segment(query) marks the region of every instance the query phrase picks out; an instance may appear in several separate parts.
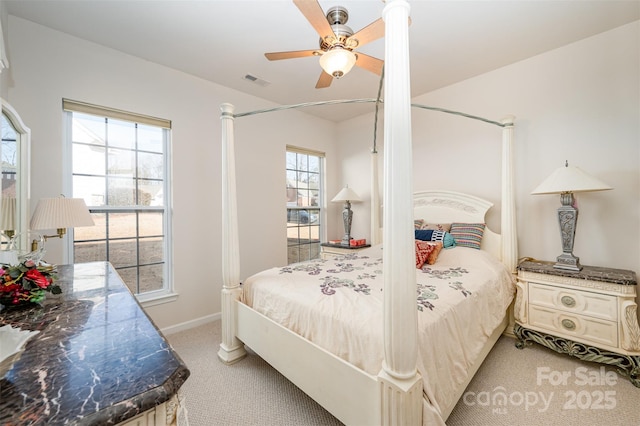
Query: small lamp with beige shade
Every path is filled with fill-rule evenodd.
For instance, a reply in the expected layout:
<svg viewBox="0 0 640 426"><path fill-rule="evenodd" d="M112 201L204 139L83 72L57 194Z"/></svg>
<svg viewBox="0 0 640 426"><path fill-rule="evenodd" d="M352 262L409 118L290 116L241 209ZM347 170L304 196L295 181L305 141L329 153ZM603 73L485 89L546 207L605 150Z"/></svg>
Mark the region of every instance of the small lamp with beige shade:
<svg viewBox="0 0 640 426"><path fill-rule="evenodd" d="M573 250L578 211L573 194L577 192L586 192L607 190L614 189L575 166L569 166L567 161L564 166L557 169L532 192L532 194L560 194L562 204L558 209L558 218L560 226L563 254L557 257L557 262L554 268L572 271L580 271L582 267L579 262L579 258L573 255Z"/></svg>
<svg viewBox="0 0 640 426"><path fill-rule="evenodd" d="M17 219L16 215L17 211L16 202L16 198L3 196L0 205L0 229L7 237L11 238L15 233L17 223Z"/></svg>
<svg viewBox="0 0 640 426"><path fill-rule="evenodd" d="M331 201L334 202L344 202L344 208L342 213L343 217L344 231L345 232L341 242L341 245L349 246L351 238L350 234L353 214L351 208L351 202L360 202L361 200L357 193L350 188L346 185Z"/></svg>
<svg viewBox="0 0 640 426"><path fill-rule="evenodd" d="M39 200L30 222L30 228L33 230L43 230L56 229L56 234L50 235L43 235L45 241L49 238L61 238L66 234L67 228L71 228L87 226L93 226L94 223L90 213L83 199L79 198L67 198L62 196L55 198L44 198ZM32 247L32 251L38 250L38 247Z"/></svg>

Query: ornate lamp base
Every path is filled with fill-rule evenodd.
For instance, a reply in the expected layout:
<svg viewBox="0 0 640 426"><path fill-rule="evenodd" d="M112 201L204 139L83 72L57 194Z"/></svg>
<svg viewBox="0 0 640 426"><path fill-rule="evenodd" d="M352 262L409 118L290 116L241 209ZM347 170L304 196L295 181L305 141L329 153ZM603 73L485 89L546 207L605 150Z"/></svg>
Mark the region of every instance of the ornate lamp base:
<svg viewBox="0 0 640 426"><path fill-rule="evenodd" d="M579 262L579 258L571 254L564 253L556 258L557 262L554 266L554 268L559 269L574 271L581 271L582 267Z"/></svg>
<svg viewBox="0 0 640 426"><path fill-rule="evenodd" d="M343 218L344 230L345 232L341 242L342 245L349 246L351 238L350 234L352 222L353 213L351 209L351 205L350 201L345 201L343 212Z"/></svg>
<svg viewBox="0 0 640 426"><path fill-rule="evenodd" d="M558 209L558 217L561 235L563 254L557 257L557 262L554 266L554 268L573 271L580 271L582 267L579 262L579 258L573 255L574 240L578 214L578 210L574 205L574 198L572 193L561 193L561 201L562 205Z"/></svg>

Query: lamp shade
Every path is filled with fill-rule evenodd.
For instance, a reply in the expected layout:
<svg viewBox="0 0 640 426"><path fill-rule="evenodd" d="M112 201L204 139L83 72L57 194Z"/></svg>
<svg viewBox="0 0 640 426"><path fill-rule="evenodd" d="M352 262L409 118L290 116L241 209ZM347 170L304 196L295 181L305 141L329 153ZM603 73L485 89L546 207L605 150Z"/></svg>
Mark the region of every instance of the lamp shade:
<svg viewBox="0 0 640 426"><path fill-rule="evenodd" d="M14 250L0 250L0 265L18 265L19 263L18 255L16 251Z"/></svg>
<svg viewBox="0 0 640 426"><path fill-rule="evenodd" d="M335 202L342 202L346 201L353 202L357 202L361 201L360 197L352 189L347 186L346 186L330 201Z"/></svg>
<svg viewBox="0 0 640 426"><path fill-rule="evenodd" d="M339 78L347 74L355 64L356 60L356 56L352 51L338 47L336 47L326 52L321 56L319 61L321 66L326 73L336 78Z"/></svg>
<svg viewBox="0 0 640 426"><path fill-rule="evenodd" d="M532 194L551 194L558 193L581 192L609 190L613 188L598 179L586 173L577 167L567 165L558 168L533 191Z"/></svg>
<svg viewBox="0 0 640 426"><path fill-rule="evenodd" d="M15 230L17 221L16 218L16 197L3 197L0 206L0 230Z"/></svg>
<svg viewBox="0 0 640 426"><path fill-rule="evenodd" d="M94 223L89 211L83 199L79 198L70 198L60 197L58 198L46 198L39 200L34 213L31 219L30 228L34 230L69 228L87 226L93 226Z"/></svg>

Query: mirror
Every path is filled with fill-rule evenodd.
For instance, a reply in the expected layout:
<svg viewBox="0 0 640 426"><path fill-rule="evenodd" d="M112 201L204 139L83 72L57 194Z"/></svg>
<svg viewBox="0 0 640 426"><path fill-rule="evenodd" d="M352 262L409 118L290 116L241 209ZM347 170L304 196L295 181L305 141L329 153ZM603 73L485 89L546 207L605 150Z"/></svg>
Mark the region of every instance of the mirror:
<svg viewBox="0 0 640 426"><path fill-rule="evenodd" d="M15 235L25 237L18 237L17 243L21 249L26 249L28 244L27 232L28 228L29 204L29 168L30 130L25 125L15 110L6 101L2 100L2 109L1 128L2 140L0 146L0 162L1 180L0 207L0 250L8 247L8 237Z"/></svg>

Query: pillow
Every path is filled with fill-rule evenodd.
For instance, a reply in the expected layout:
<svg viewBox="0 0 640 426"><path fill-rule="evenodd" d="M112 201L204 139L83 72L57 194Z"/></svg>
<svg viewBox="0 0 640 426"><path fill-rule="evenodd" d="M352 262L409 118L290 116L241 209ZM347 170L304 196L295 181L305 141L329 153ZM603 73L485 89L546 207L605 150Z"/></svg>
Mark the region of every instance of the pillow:
<svg viewBox="0 0 640 426"><path fill-rule="evenodd" d="M425 229L429 230L429 229L433 230L437 230L445 232L449 232L450 230L451 224L447 223L425 223L427 222L423 223L420 229Z"/></svg>
<svg viewBox="0 0 640 426"><path fill-rule="evenodd" d="M428 255L426 264L432 265L435 264L438 256L443 247L443 243L439 241L437 242L427 242L427 244L434 246L434 250Z"/></svg>
<svg viewBox="0 0 640 426"><path fill-rule="evenodd" d="M450 233L453 237L457 246L468 247L476 249L480 249L482 239L485 227L485 223L452 223L450 230Z"/></svg>
<svg viewBox="0 0 640 426"><path fill-rule="evenodd" d="M429 257L436 248L432 243L420 240L415 240L415 247L416 267L417 269L421 268L427 261Z"/></svg>
<svg viewBox="0 0 640 426"><path fill-rule="evenodd" d="M414 230L414 237L419 240L426 241L441 241L444 248L448 248L455 247L456 243L453 237L449 232L434 230Z"/></svg>
<svg viewBox="0 0 640 426"><path fill-rule="evenodd" d="M414 220L414 228L422 230L438 230L442 231L449 232L451 224L447 223L428 223L422 219Z"/></svg>
<svg viewBox="0 0 640 426"><path fill-rule="evenodd" d="M415 239L425 241L431 241L432 236L433 234L433 230L421 230L417 229L414 231Z"/></svg>

